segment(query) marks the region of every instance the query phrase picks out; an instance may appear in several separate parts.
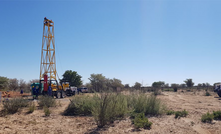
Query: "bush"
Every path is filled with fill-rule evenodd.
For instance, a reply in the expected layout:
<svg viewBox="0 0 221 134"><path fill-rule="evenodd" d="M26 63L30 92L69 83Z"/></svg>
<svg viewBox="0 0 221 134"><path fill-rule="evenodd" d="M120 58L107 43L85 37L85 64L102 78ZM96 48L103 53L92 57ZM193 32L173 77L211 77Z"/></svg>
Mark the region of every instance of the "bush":
<svg viewBox="0 0 221 134"><path fill-rule="evenodd" d="M148 118L145 117L144 113L140 113L136 115L134 120L131 122L134 124L135 128L140 129L138 128L150 129L152 124L152 122L150 122L149 123Z"/></svg>
<svg viewBox="0 0 221 134"><path fill-rule="evenodd" d="M113 93L102 93L100 96L96 95L95 97L94 95L95 104L93 108L93 112L92 112L96 122L97 122L98 127L102 127L109 123L112 123L114 120L123 118L126 114L128 109L127 108L127 100L125 96L125 95Z"/></svg>
<svg viewBox="0 0 221 134"><path fill-rule="evenodd" d="M44 110L45 116L50 116L51 112L49 108L50 107L45 107L43 108Z"/></svg>
<svg viewBox="0 0 221 134"><path fill-rule="evenodd" d="M148 97L147 102L145 109L145 115L158 115L162 114L162 113L164 109L163 105L162 105L160 100L159 99L158 100L156 96L152 95Z"/></svg>
<svg viewBox="0 0 221 134"><path fill-rule="evenodd" d="M177 87L172 88L174 89L174 92L177 92Z"/></svg>
<svg viewBox="0 0 221 134"><path fill-rule="evenodd" d="M205 96L211 96L211 94L207 91L206 90Z"/></svg>
<svg viewBox="0 0 221 134"><path fill-rule="evenodd" d="M221 120L221 111L213 111L213 115L215 120Z"/></svg>
<svg viewBox="0 0 221 134"><path fill-rule="evenodd" d="M46 107L50 108L48 107L55 107L56 105L56 100L49 96L41 96L39 99L38 103L40 108Z"/></svg>
<svg viewBox="0 0 221 134"><path fill-rule="evenodd" d="M92 114L92 110L95 104L95 102L93 98L94 97L84 96L76 96L73 100L69 100L71 101L67 108L64 112L63 114L67 116L82 115L90 115Z"/></svg>
<svg viewBox="0 0 221 134"><path fill-rule="evenodd" d="M176 114L175 113L175 111L171 110L169 110L165 113L168 115Z"/></svg>
<svg viewBox="0 0 221 134"><path fill-rule="evenodd" d="M211 115L208 111L206 114L202 115L201 120L202 122L206 122L211 123L213 119L217 120L221 120L221 111L213 111L213 112Z"/></svg>
<svg viewBox="0 0 221 134"><path fill-rule="evenodd" d="M185 117L189 114L188 113L185 109L182 111L176 111L175 114L175 118Z"/></svg>
<svg viewBox="0 0 221 134"><path fill-rule="evenodd" d="M7 114L13 114L17 112L18 112L18 110L24 107L27 107L28 105L28 100L21 98L14 98L12 99L11 99L7 101L3 102L3 111Z"/></svg>
<svg viewBox="0 0 221 134"><path fill-rule="evenodd" d="M29 105L29 109L27 113L33 113L36 108L36 107L34 103L30 103Z"/></svg>
<svg viewBox="0 0 221 134"><path fill-rule="evenodd" d="M145 112L145 110L148 98L145 94L134 94L127 96L127 103L130 110L136 113L140 113Z"/></svg>
<svg viewBox="0 0 221 134"><path fill-rule="evenodd" d="M206 114L202 115L201 120L202 122L206 122L211 123L214 117L212 113L211 115L208 111Z"/></svg>
<svg viewBox="0 0 221 134"><path fill-rule="evenodd" d="M128 96L128 106L131 110L132 111L136 113L145 113L145 115L159 115L163 114L163 113L165 109L164 110L164 106L161 102L159 98L158 100L157 97L153 95L152 95L148 97L144 94L135 94L137 95Z"/></svg>
<svg viewBox="0 0 221 134"><path fill-rule="evenodd" d="M163 91L174 91L174 89L172 88L164 88Z"/></svg>

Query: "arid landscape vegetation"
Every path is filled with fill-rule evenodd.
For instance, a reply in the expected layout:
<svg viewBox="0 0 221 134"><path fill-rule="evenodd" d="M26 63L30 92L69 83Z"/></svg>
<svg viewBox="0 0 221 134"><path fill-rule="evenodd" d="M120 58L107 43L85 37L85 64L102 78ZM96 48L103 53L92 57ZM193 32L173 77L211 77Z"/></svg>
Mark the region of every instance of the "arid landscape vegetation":
<svg viewBox="0 0 221 134"><path fill-rule="evenodd" d="M2 115L0 121L0 133L60 133L89 133L93 134L102 133L153 133L191 133L208 134L221 133L221 121L215 119L210 122L202 122L202 116L208 112L219 111L220 109L221 101L215 93L208 91L211 95L206 96L206 90L197 90L189 91L180 89L176 92L170 91L163 91L154 97L153 92L141 92L139 89L132 92L127 90L123 91L120 93L92 93L82 94L62 99L52 99L52 103L47 106L39 102L51 102L51 100L47 100L41 99L32 101L27 98L22 99L28 99L28 105L21 108L16 112L12 114L4 112L3 102L1 105L1 109ZM144 128L140 127L136 127L133 117L133 112L144 112L148 121L152 123L151 127ZM113 106L113 104L105 101L105 95L114 97L111 99L118 101L121 99L121 104L125 103L129 107L121 107ZM173 112L180 111L185 111L188 113L184 117L180 116L176 117ZM109 115L100 113L102 112L100 105L107 103L107 108L102 110L109 110L111 111L106 111ZM150 102L146 103L145 98L149 98L152 96L154 98L152 104ZM102 124L99 120L99 116L106 119L106 123ZM151 105L156 107L149 107L149 113L143 104ZM118 118L109 118L110 114ZM34 104L34 110L30 113L31 108ZM89 100L95 96L94 101ZM89 107L94 105L95 109ZM99 105L93 104L95 101ZM47 115L47 108L49 112ZM86 105L90 103L90 106ZM137 106L131 106L135 104ZM117 112L114 114L111 112ZM119 111L121 113L117 115ZM91 108L92 114L90 111Z"/></svg>
<svg viewBox="0 0 221 134"><path fill-rule="evenodd" d="M0 22L0 127L0 134L135 134L221 134L221 84L219 71L220 57L218 50L221 49L220 40L221 30L219 18L221 11L221 1L213 0L131 0L70 0L66 1L58 0L54 1L48 0L43 1L3 0L0 4L0 14L4 21Z"/></svg>

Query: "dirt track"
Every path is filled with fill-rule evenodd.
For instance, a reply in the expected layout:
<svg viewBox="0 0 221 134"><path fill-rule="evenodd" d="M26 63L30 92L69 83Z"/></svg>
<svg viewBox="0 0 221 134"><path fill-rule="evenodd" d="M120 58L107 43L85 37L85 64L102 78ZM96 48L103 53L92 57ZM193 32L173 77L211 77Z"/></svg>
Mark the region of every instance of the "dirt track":
<svg viewBox="0 0 221 134"><path fill-rule="evenodd" d="M145 133L160 134L165 133L190 134L188 133L211 134L221 134L221 121L213 121L211 124L207 123L203 123L200 121L202 114L205 114L207 112L211 112L214 110L220 110L221 102L215 93L210 96L203 96L204 92L190 92L186 93L176 92L178 93L170 92L163 92L163 94L158 97L165 103L166 103L168 108L174 110L181 110L186 109L189 113L188 117L178 119L174 119L174 115L164 115L160 117L149 117L149 120L154 123L151 130L144 130L138 131L134 130L133 126L128 118L121 121L117 121L113 124L103 129L97 130L96 125L92 117L72 117L62 116L61 114L67 106L69 102L68 98L60 101L62 107L51 108L52 113L50 117L44 117L43 110L39 109L35 110L33 114L26 114L27 110L28 109L24 109L19 113L5 117L0 117L0 133L16 133L20 134L27 133L42 133L40 134L49 133L65 133L70 134L95 133L93 134L102 133L119 133L117 134L126 133L137 133L141 134Z"/></svg>

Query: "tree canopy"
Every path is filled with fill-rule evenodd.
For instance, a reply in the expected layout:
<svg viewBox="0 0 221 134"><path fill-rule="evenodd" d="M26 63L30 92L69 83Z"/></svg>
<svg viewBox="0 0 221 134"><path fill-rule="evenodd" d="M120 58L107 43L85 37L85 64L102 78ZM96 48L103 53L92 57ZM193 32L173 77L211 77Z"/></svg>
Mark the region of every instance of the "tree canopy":
<svg viewBox="0 0 221 134"><path fill-rule="evenodd" d="M123 85L121 80L116 78L111 79L107 78L101 74L91 74L91 77L89 79L93 89L98 92L105 90L117 90L117 88L122 88L125 86Z"/></svg>
<svg viewBox="0 0 221 134"><path fill-rule="evenodd" d="M133 87L136 89L140 89L141 87L141 83L137 82L136 82Z"/></svg>
<svg viewBox="0 0 221 134"><path fill-rule="evenodd" d="M193 79L187 79L184 81L188 88L189 87L190 88L191 86L192 88L194 84L192 80Z"/></svg>
<svg viewBox="0 0 221 134"><path fill-rule="evenodd" d="M74 86L78 87L82 85L82 81L81 78L82 78L76 71L69 70L65 71L65 72L62 76L64 77L60 80L65 82L69 82L70 86Z"/></svg>
<svg viewBox="0 0 221 134"><path fill-rule="evenodd" d="M154 82L152 83L152 87L157 88L163 87L165 84L165 82L161 81L157 81L159 82Z"/></svg>
<svg viewBox="0 0 221 134"><path fill-rule="evenodd" d="M106 80L105 76L104 76L101 74L91 74L91 77L89 79L91 83L92 87L95 91L100 92L102 90L106 89Z"/></svg>
<svg viewBox="0 0 221 134"><path fill-rule="evenodd" d="M109 81L110 86L108 87L112 87L111 88L116 90L118 87L121 88L123 88L125 86L123 85L121 80L116 78L112 78L114 79L108 79Z"/></svg>
<svg viewBox="0 0 221 134"><path fill-rule="evenodd" d="M6 89L8 84L9 79L6 77L4 77L0 76L0 89Z"/></svg>
<svg viewBox="0 0 221 134"><path fill-rule="evenodd" d="M15 90L19 88L19 80L15 78L13 79L9 79L9 89L11 90Z"/></svg>
<svg viewBox="0 0 221 134"><path fill-rule="evenodd" d="M126 84L125 83L124 88L130 88L129 84Z"/></svg>
<svg viewBox="0 0 221 134"><path fill-rule="evenodd" d="M172 88L176 88L180 87L180 85L175 83L172 83L171 86Z"/></svg>

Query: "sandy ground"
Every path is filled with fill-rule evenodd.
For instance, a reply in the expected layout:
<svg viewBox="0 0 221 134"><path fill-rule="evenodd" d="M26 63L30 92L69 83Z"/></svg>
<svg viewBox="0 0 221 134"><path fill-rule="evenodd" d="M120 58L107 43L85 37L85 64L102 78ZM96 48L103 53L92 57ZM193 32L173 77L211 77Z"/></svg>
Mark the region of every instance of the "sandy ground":
<svg viewBox="0 0 221 134"><path fill-rule="evenodd" d="M28 109L24 109L18 113L4 117L0 117L0 134L14 134L12 133L23 134L25 133L32 134L38 133L43 134L49 133L66 134L80 134L84 133L89 134L97 134L101 133L104 134L108 133L115 134L127 133L142 134L148 133L153 134L165 134L169 133L184 134L221 134L221 121L214 121L211 123L203 123L200 121L202 114L216 110L221 110L221 101L215 93L212 93L212 96L204 96L204 92L188 92L184 93L180 92L175 93L173 92L164 92L158 96L167 106L170 110L181 110L185 109L190 113L186 118L175 119L173 115L165 115L158 117L149 117L149 121L153 122L152 129L148 130L141 129L140 131L134 129L129 118L120 121L116 121L109 126L102 129L97 129L96 124L92 117L79 117L62 116L61 114L69 104L69 98L61 99L56 100L60 102L61 106L49 109L53 112L49 117L45 117L42 109L36 109L32 114L27 114Z"/></svg>

